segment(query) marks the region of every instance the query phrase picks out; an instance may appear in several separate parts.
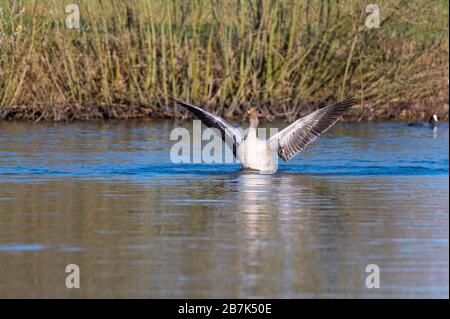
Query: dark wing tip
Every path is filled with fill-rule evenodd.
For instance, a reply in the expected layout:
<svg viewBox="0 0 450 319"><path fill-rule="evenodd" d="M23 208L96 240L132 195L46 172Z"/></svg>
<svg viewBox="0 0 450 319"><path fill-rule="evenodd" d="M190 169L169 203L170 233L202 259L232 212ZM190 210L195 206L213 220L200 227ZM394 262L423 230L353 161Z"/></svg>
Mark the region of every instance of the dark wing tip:
<svg viewBox="0 0 450 319"><path fill-rule="evenodd" d="M211 116L211 114L199 107L179 99L169 96L168 99L172 102L183 107L197 116L201 119L202 116L207 116L205 115Z"/></svg>
<svg viewBox="0 0 450 319"><path fill-rule="evenodd" d="M357 100L353 97L351 97L349 98L344 100L333 105L334 108L340 108L347 109L356 104L357 104Z"/></svg>
<svg viewBox="0 0 450 319"><path fill-rule="evenodd" d="M287 135L283 147L279 146L278 153L281 158L286 161L289 160L311 143L321 134L326 131L335 124L350 107L357 104L357 100L352 97L337 103L329 105L305 117L309 123L302 127L297 131Z"/></svg>
<svg viewBox="0 0 450 319"><path fill-rule="evenodd" d="M188 103L183 101L172 96L168 96L168 100L172 102L178 104L183 105L190 104Z"/></svg>
<svg viewBox="0 0 450 319"><path fill-rule="evenodd" d="M328 116L332 116L333 114L340 117L342 115L347 111L354 105L357 104L357 100L355 98L351 97L340 102L330 105L324 109L327 109Z"/></svg>

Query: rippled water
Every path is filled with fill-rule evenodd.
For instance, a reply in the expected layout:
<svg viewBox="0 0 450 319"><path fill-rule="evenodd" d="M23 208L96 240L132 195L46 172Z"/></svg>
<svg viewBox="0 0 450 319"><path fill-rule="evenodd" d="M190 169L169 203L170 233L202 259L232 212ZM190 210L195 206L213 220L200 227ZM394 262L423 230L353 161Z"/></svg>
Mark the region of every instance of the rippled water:
<svg viewBox="0 0 450 319"><path fill-rule="evenodd" d="M122 122L58 124L0 123L0 297L310 297L448 297L449 263L449 145L448 124L442 125L437 132L401 124L339 125L330 130L300 156L282 165L275 175L262 175L240 169L237 164L170 164L169 151L174 142L169 140L169 133L176 123L167 122ZM68 290L65 285L67 264L78 264L81 272L81 288ZM380 269L380 289L368 289L365 284L367 264L377 264Z"/></svg>

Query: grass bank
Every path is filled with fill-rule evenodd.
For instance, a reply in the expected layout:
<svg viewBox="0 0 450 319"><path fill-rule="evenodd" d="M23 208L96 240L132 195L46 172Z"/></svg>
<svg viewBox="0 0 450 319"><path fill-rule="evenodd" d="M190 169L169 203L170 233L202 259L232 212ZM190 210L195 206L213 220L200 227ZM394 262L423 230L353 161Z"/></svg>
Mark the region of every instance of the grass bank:
<svg viewBox="0 0 450 319"><path fill-rule="evenodd" d="M347 117L352 120L401 120L408 121L425 118L432 113L438 113L441 118L448 118L448 0L377 1L380 11L380 28L365 27L366 5L374 1L298 0L238 0L234 1L206 0L49 1L0 0L0 119L68 121L104 118L183 117L186 113L168 102L169 96L176 96L202 106L229 118L240 117L246 104L258 105L269 119L281 118L291 120L318 107L323 103L354 95L362 101ZM80 11L80 29L66 28L66 6L69 2L78 4Z"/></svg>

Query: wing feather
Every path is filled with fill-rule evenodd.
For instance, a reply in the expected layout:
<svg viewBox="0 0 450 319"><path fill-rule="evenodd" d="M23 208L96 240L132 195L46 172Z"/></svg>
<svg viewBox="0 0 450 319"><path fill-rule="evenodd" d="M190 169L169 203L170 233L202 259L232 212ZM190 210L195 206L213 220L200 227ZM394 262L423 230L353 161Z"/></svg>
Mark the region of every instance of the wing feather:
<svg viewBox="0 0 450 319"><path fill-rule="evenodd" d="M171 98L172 101L182 106L189 111L195 115L205 125L210 128L214 128L219 130L221 134L222 140L226 142L230 147L233 151L233 153L236 157L237 144L241 143L243 138L241 131L235 128L229 123L222 118L204 110L198 107L175 98Z"/></svg>
<svg viewBox="0 0 450 319"><path fill-rule="evenodd" d="M272 147L277 146L279 156L285 161L289 160L300 152L310 144L316 140L318 136L326 131L335 124L350 107L357 103L354 97L341 102L327 106L306 116L299 119L278 133L271 137L269 141Z"/></svg>

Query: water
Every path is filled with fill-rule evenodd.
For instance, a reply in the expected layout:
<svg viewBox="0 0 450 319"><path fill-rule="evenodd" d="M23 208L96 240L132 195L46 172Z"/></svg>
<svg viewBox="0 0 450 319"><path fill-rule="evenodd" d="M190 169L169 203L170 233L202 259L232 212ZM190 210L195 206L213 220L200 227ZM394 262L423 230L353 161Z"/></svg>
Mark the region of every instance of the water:
<svg viewBox="0 0 450 319"><path fill-rule="evenodd" d="M169 140L169 134L175 123L162 121L55 124L0 123L0 297L154 297L271 297L280 298L345 297L449 298L449 260L449 136L447 123L435 131L398 124L338 125L324 135L300 156L287 163L282 163L276 175L262 175L242 170L235 164L170 164L169 151L174 142ZM81 272L81 289L67 289L65 268L68 264L78 264ZM377 264L380 269L380 289L368 289L365 284L367 264Z"/></svg>

